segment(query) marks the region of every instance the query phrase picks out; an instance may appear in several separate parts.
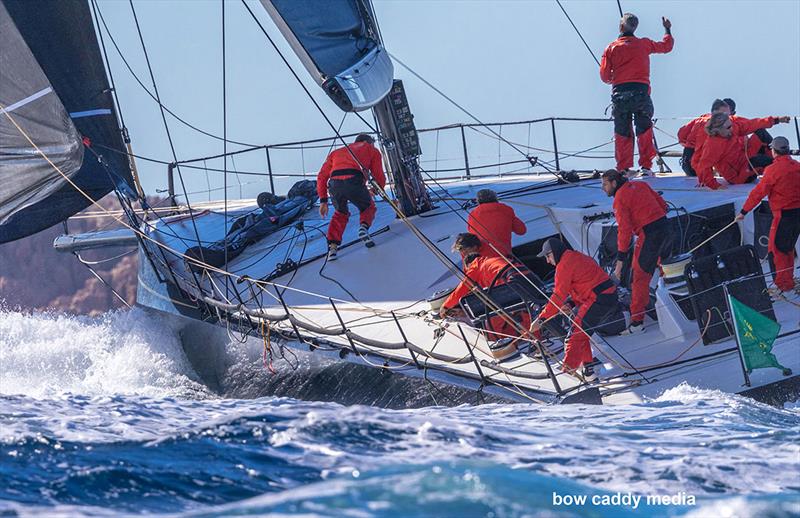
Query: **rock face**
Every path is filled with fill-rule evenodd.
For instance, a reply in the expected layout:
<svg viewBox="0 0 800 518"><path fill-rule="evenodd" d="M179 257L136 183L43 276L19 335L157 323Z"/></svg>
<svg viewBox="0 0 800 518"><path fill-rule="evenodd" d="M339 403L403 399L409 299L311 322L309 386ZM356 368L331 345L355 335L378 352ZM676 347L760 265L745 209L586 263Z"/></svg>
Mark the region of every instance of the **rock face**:
<svg viewBox="0 0 800 518"><path fill-rule="evenodd" d="M53 239L64 232L61 224L18 241L0 244L0 305L10 308L31 309L49 309L77 314L99 314L114 308L125 307L111 291L93 276L90 271L71 254L56 251L53 247ZM92 266L130 305L135 301L138 260L136 251L121 257ZM69 220L69 233L78 233L105 228L113 228L119 225L109 217L75 217ZM95 261L116 257L128 250L122 249L105 249L81 253L85 260ZM112 194L100 201L102 205L110 210L119 209L116 197ZM90 207L78 216L100 213L98 207Z"/></svg>

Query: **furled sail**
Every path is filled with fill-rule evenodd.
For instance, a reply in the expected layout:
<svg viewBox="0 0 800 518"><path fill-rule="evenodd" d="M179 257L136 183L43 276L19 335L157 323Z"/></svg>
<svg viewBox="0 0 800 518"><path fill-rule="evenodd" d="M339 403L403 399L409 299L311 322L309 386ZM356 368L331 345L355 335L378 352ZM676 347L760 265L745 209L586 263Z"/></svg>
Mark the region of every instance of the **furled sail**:
<svg viewBox="0 0 800 518"><path fill-rule="evenodd" d="M386 96L392 87L393 67L390 58L382 45L369 0L261 0L263 5L308 71L342 111L358 111L371 108Z"/></svg>
<svg viewBox="0 0 800 518"><path fill-rule="evenodd" d="M109 149L125 152L87 1L77 0L54 2L47 0L1 0L0 5L0 243L18 239L52 226L85 208L91 203L75 186L95 200L100 199L116 187L127 188L133 185L127 156Z"/></svg>

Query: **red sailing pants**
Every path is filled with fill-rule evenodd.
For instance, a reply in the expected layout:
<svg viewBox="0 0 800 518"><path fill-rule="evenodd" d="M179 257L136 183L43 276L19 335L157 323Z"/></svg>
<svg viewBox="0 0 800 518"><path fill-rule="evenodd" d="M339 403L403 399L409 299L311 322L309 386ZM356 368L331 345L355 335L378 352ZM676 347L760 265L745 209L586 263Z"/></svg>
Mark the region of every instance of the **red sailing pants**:
<svg viewBox="0 0 800 518"><path fill-rule="evenodd" d="M798 209L793 209L789 215L784 215L782 211L773 211L773 218L770 230L768 251L771 252L776 274L774 278L776 286L782 291L788 291L794 289L794 280L793 276L795 255L794 250L798 237L800 222L797 221ZM787 216L788 220L781 225L782 218Z"/></svg>
<svg viewBox="0 0 800 518"><path fill-rule="evenodd" d="M581 304L577 315L574 319L573 331L571 333L565 344L565 353L563 361L564 370L576 370L584 364L590 363L593 359L589 336L583 331L583 319L586 314L594 303L594 299L589 303Z"/></svg>

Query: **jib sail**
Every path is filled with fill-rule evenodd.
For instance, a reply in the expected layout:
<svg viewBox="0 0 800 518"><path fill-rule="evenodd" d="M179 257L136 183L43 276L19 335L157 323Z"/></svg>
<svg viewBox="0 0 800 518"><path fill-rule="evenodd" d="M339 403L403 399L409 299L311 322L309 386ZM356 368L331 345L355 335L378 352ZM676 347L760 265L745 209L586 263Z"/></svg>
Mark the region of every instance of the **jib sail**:
<svg viewBox="0 0 800 518"><path fill-rule="evenodd" d="M393 67L387 52L382 45L369 0L261 0L264 7L311 75L342 111L358 111L371 108L386 96L392 87Z"/></svg>
<svg viewBox="0 0 800 518"><path fill-rule="evenodd" d="M91 204L76 187L97 201L118 186L130 189L133 182L121 135L87 1L1 0L0 5L0 244L33 234L60 222Z"/></svg>

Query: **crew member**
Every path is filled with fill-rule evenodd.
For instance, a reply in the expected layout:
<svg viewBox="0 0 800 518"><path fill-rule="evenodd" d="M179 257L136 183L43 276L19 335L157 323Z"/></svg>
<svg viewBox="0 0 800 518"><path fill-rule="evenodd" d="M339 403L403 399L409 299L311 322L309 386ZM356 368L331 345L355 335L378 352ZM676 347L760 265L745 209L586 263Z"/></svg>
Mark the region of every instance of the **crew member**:
<svg viewBox="0 0 800 518"><path fill-rule="evenodd" d="M737 219L741 221L749 211L753 210L764 197L768 197L769 205L773 215L769 238L769 250L775 270L774 278L776 286L782 291L791 291L795 286L793 275L796 243L800 234L800 164L789 156L789 140L779 135L772 140L771 146L774 162L765 169L764 176L750 193Z"/></svg>
<svg viewBox="0 0 800 518"><path fill-rule="evenodd" d="M322 218L327 216L329 195L335 209L327 232L328 248L328 260L335 260L341 240L349 219L348 202L353 203L359 211L360 226L358 235L368 248L375 245L370 237L368 230L375 217L376 207L373 198L373 189L366 186L370 176L382 190L385 184L381 152L374 147L374 140L369 134L359 134L353 144L331 151L317 176L317 191L320 198L319 212Z"/></svg>
<svg viewBox="0 0 800 518"><path fill-rule="evenodd" d="M471 292L475 285L483 289L505 284L507 277L503 275L505 271L512 273L513 266L507 258L497 256L489 257L482 256L480 251L484 245L476 234L469 233L462 233L457 236L452 249L460 253L463 260L465 277L444 302L440 309L440 317L451 316L458 312L457 306L462 298ZM520 336L517 328L501 315L490 318L486 325L487 329L499 334L489 333L489 339L498 339L504 336ZM520 322L521 329L527 329L531 321L527 311L522 311L520 315L514 315ZM521 270L524 266L516 265Z"/></svg>
<svg viewBox="0 0 800 518"><path fill-rule="evenodd" d="M756 119L747 119L740 117L732 118L724 113L715 113L709 119L705 126L706 139L702 144L702 152L699 147L693 158L693 166L697 172L699 185L715 190L721 187L714 177L714 169L731 184L740 184L752 182L756 177L756 173L750 165L744 152L742 141L739 137L743 137L761 128L768 128L779 122L789 122L790 117L768 117Z"/></svg>
<svg viewBox="0 0 800 518"><path fill-rule="evenodd" d="M702 129L713 113L720 112L731 113L731 109L725 100L719 99L715 99L712 105L710 113L699 116L680 128L677 134L679 143L684 147L683 155L680 161L683 170L687 176L693 177L698 176L692 166L692 159L697 147L696 140L698 134L696 128Z"/></svg>
<svg viewBox="0 0 800 518"><path fill-rule="evenodd" d="M512 234L522 235L526 233L527 229L523 221L516 217L514 210L508 205L498 202L496 192L490 189L482 189L477 192L476 198L478 205L469 215L467 225L467 232L477 235L481 240L481 246L480 255L488 257L510 256L512 252L512 246L511 242Z"/></svg>
<svg viewBox="0 0 800 518"><path fill-rule="evenodd" d="M567 250L565 246L559 239L549 238L544 244L538 257L545 257L548 263L555 266L555 285L552 297L530 328L532 333L538 333L545 322L560 312L568 314L570 310L567 304L567 296L578 306L578 313L573 319L573 326L565 344L565 355L563 361L563 370L574 373L583 366L583 378L590 379L596 377L590 364L593 360L588 332L599 332L606 335L617 334L625 329L625 322L619 307L617 289L606 273L592 258L577 251Z"/></svg>
<svg viewBox="0 0 800 518"><path fill-rule="evenodd" d="M644 181L628 181L620 171L609 170L602 174L602 187L608 196L614 197L613 207L618 227L618 254L614 274L619 280L625 262L630 259L632 235L636 235L636 242L633 249L630 314L632 319L627 332L632 333L644 330L643 322L646 308L650 299L650 282L659 261L671 252L672 241L666 216L667 205L663 198Z"/></svg>
<svg viewBox="0 0 800 518"><path fill-rule="evenodd" d="M671 22L662 16L662 23L666 32L661 42L656 42L647 38L638 38L633 35L638 25L638 17L627 12L622 18L620 24L620 36L607 47L603 54L600 67L600 76L603 82L612 84L612 97L615 139L615 155L618 170L623 171L633 168L633 149L632 118L637 138L639 153L639 163L643 174L650 174L653 158L657 155L652 132L652 119L654 109L650 94L650 54L659 53L668 53L672 50L674 42L671 32Z"/></svg>

